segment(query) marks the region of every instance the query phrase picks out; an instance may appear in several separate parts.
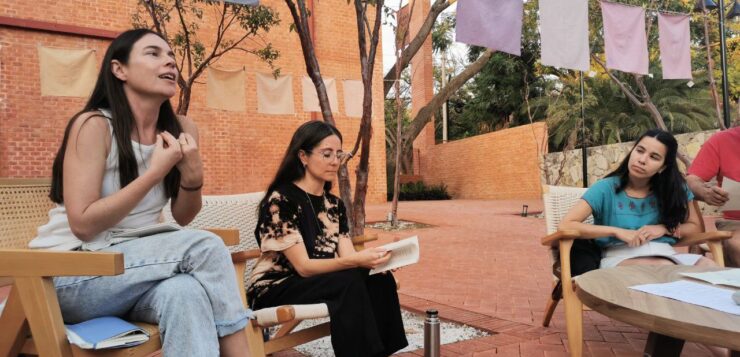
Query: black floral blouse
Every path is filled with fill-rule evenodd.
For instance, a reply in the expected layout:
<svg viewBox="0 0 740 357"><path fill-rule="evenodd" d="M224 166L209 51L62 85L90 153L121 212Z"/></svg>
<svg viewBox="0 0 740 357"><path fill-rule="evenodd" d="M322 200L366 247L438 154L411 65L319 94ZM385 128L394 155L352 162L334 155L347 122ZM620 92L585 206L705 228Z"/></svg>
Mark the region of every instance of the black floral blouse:
<svg viewBox="0 0 740 357"><path fill-rule="evenodd" d="M260 207L258 222L255 232L255 236L262 252L250 276L247 296L251 304L269 288L282 282L289 277L297 275L296 270L282 252L297 244L304 244L311 259L330 259L337 255L338 243L340 238L350 238L345 208L341 200L328 192L321 196L310 195L292 183L281 187L272 192L266 205Z"/></svg>

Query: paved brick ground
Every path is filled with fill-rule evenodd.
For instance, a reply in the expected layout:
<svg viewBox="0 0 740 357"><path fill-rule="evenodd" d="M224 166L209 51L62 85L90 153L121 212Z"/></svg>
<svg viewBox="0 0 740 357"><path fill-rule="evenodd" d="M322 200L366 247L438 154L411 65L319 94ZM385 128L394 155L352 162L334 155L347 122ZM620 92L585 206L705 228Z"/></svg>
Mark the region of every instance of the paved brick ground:
<svg viewBox="0 0 740 357"><path fill-rule="evenodd" d="M545 230L544 219L519 216L523 204L528 204L530 213L543 210L541 201L491 201L455 200L427 202L401 202L398 215L403 219L431 224L436 227L393 233L378 231L381 244L396 237L419 236L422 254L421 262L401 270L396 274L401 283L400 296L402 305L409 310L423 311L432 307L438 309L442 318L467 324L496 333L492 336L442 346L442 356L567 356L564 314L561 305L556 311L550 327L541 327L543 312L552 284L550 269L551 260L548 250L540 245L539 240ZM641 356L647 336L646 332L608 318L593 311L586 311L584 318L585 351L587 356ZM390 204L368 206L368 222L383 220L390 208ZM712 356L707 349L694 343L687 343L682 356ZM423 351L416 351L405 356L423 355Z"/></svg>

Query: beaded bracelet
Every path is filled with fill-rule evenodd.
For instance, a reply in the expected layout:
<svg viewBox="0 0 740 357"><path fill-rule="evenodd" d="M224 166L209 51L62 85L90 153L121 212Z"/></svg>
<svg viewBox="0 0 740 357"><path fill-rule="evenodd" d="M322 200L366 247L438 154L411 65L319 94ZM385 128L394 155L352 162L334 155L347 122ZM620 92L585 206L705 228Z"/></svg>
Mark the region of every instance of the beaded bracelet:
<svg viewBox="0 0 740 357"><path fill-rule="evenodd" d="M188 187L181 185L180 184L180 188L186 191L191 191L191 192L195 191L199 191L203 186L203 183L201 183L201 184L195 187Z"/></svg>

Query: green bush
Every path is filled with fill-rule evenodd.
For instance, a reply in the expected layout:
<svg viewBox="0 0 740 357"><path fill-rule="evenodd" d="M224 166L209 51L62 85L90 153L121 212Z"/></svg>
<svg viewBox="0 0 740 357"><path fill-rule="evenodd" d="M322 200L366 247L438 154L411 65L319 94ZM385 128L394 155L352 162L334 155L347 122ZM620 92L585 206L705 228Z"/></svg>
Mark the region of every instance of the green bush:
<svg viewBox="0 0 740 357"><path fill-rule="evenodd" d="M443 184L427 186L422 182L420 180L419 182L403 184L400 187L399 201L429 200L448 200L452 198L447 191L447 186ZM392 190L388 190L388 201L392 201L393 194Z"/></svg>

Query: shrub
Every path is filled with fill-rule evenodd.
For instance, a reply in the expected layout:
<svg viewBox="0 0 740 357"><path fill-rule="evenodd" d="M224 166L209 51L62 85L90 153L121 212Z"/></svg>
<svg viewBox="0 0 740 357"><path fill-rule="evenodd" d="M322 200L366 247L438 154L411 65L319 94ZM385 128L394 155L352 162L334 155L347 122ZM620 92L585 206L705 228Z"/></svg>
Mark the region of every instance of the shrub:
<svg viewBox="0 0 740 357"><path fill-rule="evenodd" d="M430 200L448 200L452 198L447 191L447 186L443 184L426 186L423 182L419 181L420 182L402 184L400 187L399 201ZM393 194L392 190L388 190L388 201L392 201Z"/></svg>

